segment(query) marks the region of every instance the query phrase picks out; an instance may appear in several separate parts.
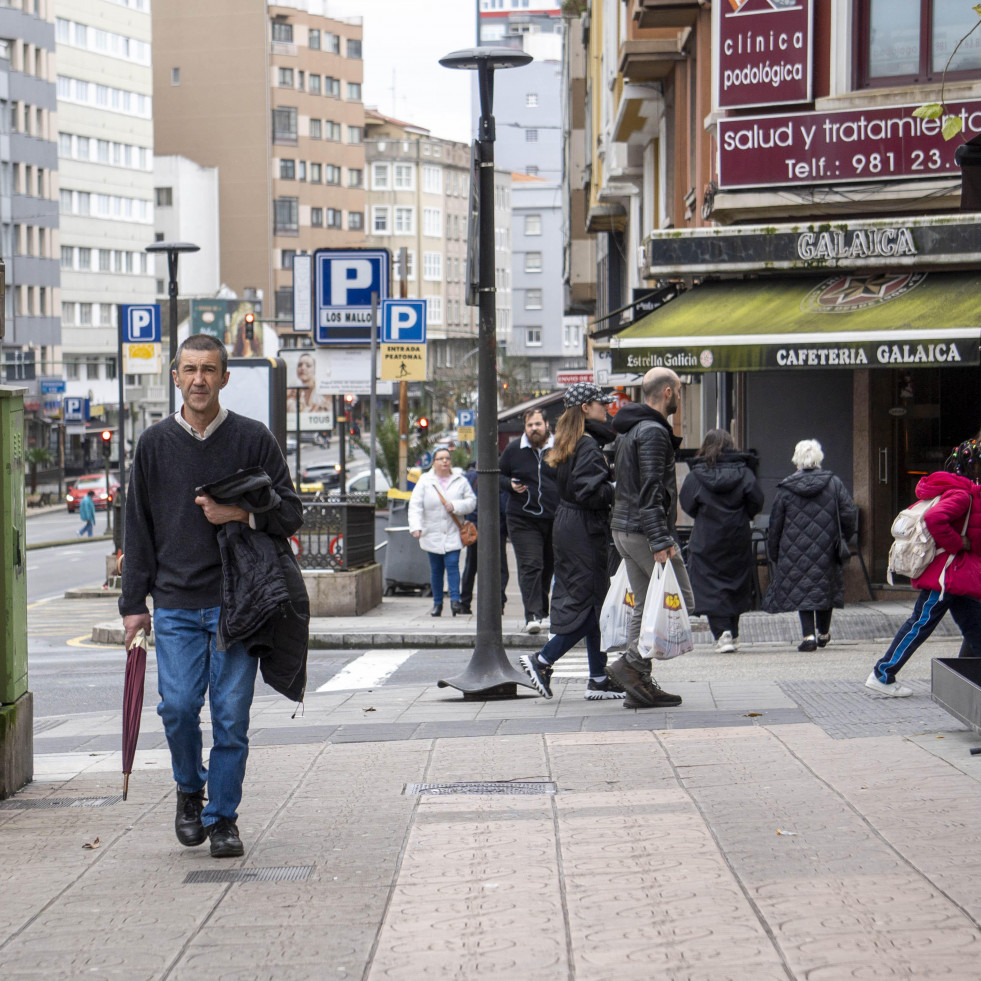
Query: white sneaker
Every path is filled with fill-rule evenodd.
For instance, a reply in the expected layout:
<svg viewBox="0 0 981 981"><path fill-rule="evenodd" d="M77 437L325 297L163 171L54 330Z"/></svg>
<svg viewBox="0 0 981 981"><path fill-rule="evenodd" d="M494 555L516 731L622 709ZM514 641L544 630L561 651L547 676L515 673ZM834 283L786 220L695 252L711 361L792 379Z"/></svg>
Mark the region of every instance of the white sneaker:
<svg viewBox="0 0 981 981"><path fill-rule="evenodd" d="M731 632L727 630L721 634L716 643L715 649L716 653L732 653L738 650L737 644L734 641Z"/></svg>
<svg viewBox="0 0 981 981"><path fill-rule="evenodd" d="M896 682L890 684L886 684L878 680L873 671L869 676L865 683L865 687L886 696L893 697L907 697L913 694L912 689L901 685Z"/></svg>
<svg viewBox="0 0 981 981"><path fill-rule="evenodd" d="M537 634L541 631L542 627L541 621L533 618L525 622L524 632L531 634Z"/></svg>

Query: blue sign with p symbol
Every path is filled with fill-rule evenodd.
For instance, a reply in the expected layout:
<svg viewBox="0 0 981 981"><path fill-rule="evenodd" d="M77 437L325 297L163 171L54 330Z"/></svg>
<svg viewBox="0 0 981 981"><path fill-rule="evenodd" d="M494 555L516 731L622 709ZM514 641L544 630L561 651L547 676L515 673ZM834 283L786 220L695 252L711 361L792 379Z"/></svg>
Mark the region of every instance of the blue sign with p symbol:
<svg viewBox="0 0 981 981"><path fill-rule="evenodd" d="M426 300L390 299L382 302L382 341L386 343L404 343L421 344L426 342Z"/></svg>
<svg viewBox="0 0 981 981"><path fill-rule="evenodd" d="M120 326L123 343L161 343L161 313L159 304L120 304L119 309Z"/></svg>

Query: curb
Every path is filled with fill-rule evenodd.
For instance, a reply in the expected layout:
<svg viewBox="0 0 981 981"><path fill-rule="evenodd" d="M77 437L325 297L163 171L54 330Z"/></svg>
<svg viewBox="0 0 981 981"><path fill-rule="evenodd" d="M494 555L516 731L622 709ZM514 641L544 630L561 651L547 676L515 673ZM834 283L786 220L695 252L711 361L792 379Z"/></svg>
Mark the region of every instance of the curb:
<svg viewBox="0 0 981 981"><path fill-rule="evenodd" d="M79 536L69 539L26 544L25 550L29 551L47 548L73 545L78 543L82 543L104 541L113 541L113 534L104 534L102 535L94 535L90 538L87 536L83 537Z"/></svg>

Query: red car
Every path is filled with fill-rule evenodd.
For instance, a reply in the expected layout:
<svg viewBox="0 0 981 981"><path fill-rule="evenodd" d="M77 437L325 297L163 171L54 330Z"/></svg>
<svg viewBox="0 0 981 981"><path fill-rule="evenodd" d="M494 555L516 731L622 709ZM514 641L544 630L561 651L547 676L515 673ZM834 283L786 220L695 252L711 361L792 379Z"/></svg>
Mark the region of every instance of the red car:
<svg viewBox="0 0 981 981"><path fill-rule="evenodd" d="M74 513L78 511L81 499L87 495L91 489L95 492L94 502L96 510L106 510L108 504L115 496L119 488L118 475L110 473L110 482L107 490L106 475L102 474L88 474L77 478L73 486L69 488L66 497L68 513Z"/></svg>

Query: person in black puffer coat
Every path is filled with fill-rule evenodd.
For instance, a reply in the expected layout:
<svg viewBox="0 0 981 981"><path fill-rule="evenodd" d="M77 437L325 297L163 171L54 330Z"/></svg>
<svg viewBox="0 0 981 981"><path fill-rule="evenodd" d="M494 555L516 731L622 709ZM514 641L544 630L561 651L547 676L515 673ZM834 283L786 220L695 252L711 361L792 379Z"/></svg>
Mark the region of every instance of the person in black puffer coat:
<svg viewBox="0 0 981 981"><path fill-rule="evenodd" d="M754 567L755 560L752 554L750 521L762 508L764 496L756 477L758 462L755 454L735 451L732 436L722 428L708 431L680 492L680 504L694 522L688 550L688 569L695 600L695 613L707 615L718 653L731 653L738 650L739 616L752 608Z"/></svg>
<svg viewBox="0 0 981 981"><path fill-rule="evenodd" d="M844 604L843 570L837 555L839 532L846 542L855 532L857 521L857 509L842 481L833 472L821 468L824 454L817 440L805 440L797 443L792 460L799 470L780 482L771 512L767 549L772 571L772 578L763 603L764 611L771 613L798 611L803 635L798 651L811 652L829 643L832 608L842 608Z"/></svg>
<svg viewBox="0 0 981 981"><path fill-rule="evenodd" d="M545 458L549 465L557 468L556 481L559 497L552 540L555 572L551 611L551 640L536 654L522 655L519 660L537 690L548 699L552 697L550 682L553 664L582 638L586 639L590 679L584 696L588 700L624 698L625 691L605 675L607 656L601 649L599 617L608 588L609 511L615 497L610 468L601 448L614 440L616 434L606 423L606 405L613 400L590 382L573 385L564 396L565 411L557 422L554 445Z"/></svg>

